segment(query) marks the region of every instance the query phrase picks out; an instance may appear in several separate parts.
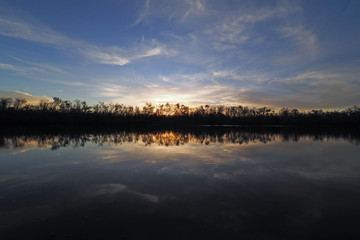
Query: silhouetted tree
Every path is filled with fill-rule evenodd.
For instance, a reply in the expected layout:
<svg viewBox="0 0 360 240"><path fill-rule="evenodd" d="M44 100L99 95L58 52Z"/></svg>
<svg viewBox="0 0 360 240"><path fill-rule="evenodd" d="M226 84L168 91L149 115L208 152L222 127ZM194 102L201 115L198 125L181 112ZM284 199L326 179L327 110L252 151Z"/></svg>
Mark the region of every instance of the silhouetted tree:
<svg viewBox="0 0 360 240"><path fill-rule="evenodd" d="M27 100L23 98L16 98L13 104L16 111L17 110L18 110L22 107L27 103Z"/></svg>
<svg viewBox="0 0 360 240"><path fill-rule="evenodd" d="M37 105L32 104L23 99L18 98L14 100L10 98L0 98L1 121L13 124L21 122L56 123L106 123L121 124L154 123L199 124L225 124L248 125L271 124L294 125L309 125L314 124L319 125L323 124L332 125L354 126L359 127L360 117L360 108L356 106L340 111L332 111L314 110L307 112L296 109L283 108L276 112L267 107L257 108L251 108L244 106L226 106L222 105L216 106L209 105L194 107L189 107L179 103L175 104L168 103L155 106L151 103L146 103L142 110L137 106L126 106L122 104L100 102L89 107L86 102L77 99L73 102L54 97L52 101L45 99L41 100Z"/></svg>
<svg viewBox="0 0 360 240"><path fill-rule="evenodd" d="M7 109L11 106L12 102L12 98L1 98L0 101L0 108L3 110Z"/></svg>

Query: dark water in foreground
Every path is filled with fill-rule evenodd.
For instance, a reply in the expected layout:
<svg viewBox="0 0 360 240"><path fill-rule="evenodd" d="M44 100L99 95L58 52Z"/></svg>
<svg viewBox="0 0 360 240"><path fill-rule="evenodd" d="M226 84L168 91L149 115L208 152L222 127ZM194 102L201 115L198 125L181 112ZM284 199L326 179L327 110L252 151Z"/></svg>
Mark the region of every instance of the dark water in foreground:
<svg viewBox="0 0 360 240"><path fill-rule="evenodd" d="M12 133L0 134L0 239L224 239L360 239L360 138L350 133L319 131L274 130L234 128L201 128L194 130L125 130L81 132Z"/></svg>

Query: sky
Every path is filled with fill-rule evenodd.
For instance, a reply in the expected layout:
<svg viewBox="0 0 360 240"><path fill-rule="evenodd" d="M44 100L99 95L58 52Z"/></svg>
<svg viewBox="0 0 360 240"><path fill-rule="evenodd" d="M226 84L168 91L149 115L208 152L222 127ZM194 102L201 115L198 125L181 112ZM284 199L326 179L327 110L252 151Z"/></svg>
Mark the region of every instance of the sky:
<svg viewBox="0 0 360 240"><path fill-rule="evenodd" d="M23 97L35 99L57 97L70 100L80 99L92 104L100 102L110 102L141 106L148 102L155 104L170 102L194 106L203 104L216 105L240 105L277 108L285 107L303 109L340 109L360 104L360 1L354 0L264 1L208 0L108 0L98 1L38 0L26 1L12 0L6 1L0 0L0 96Z"/></svg>

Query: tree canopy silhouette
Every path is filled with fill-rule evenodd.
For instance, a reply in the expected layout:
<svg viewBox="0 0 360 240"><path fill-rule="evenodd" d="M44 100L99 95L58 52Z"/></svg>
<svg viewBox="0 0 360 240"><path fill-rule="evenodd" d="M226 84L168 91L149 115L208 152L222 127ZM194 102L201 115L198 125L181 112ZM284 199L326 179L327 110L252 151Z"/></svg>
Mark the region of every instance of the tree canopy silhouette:
<svg viewBox="0 0 360 240"><path fill-rule="evenodd" d="M266 107L257 108L245 106L203 105L195 107L190 107L179 103L175 104L168 103L156 105L151 103L147 103L141 108L137 106L132 106L121 104L100 102L94 105L89 105L84 101L77 99L73 101L63 100L55 96L52 101L45 99L36 104L33 104L24 99L0 98L0 111L1 115L0 120L2 124L62 124L175 124L246 125L311 125L354 126L359 127L360 113L360 108L356 106L340 111L327 111L321 110L301 111L297 109L282 108L278 112Z"/></svg>

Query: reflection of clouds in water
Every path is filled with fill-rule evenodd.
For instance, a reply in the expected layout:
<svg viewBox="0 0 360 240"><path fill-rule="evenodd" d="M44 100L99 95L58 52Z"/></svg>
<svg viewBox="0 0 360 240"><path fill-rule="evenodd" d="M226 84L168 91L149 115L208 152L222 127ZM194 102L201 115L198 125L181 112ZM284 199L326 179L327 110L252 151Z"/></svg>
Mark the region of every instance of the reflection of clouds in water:
<svg viewBox="0 0 360 240"><path fill-rule="evenodd" d="M41 218L63 214L64 206L72 212L84 206L87 210L100 205L100 213L108 206L110 212L117 208L119 213L136 213L140 210L151 213L158 209L171 212L169 216L179 216L179 212L193 219L199 218L214 222L219 221L227 227L234 226L234 221L241 221L252 214L261 217L263 212L272 219L274 211L285 212L287 217L290 211L301 219L305 215L312 221L322 214L323 208L318 207L320 201L317 197L326 199L326 205L331 201L336 203L337 191L332 195L326 195L329 189L337 185L340 190L347 188L354 192L359 190L360 148L342 138L325 141L315 141L310 137L301 138L297 141L283 141L277 134L271 142L251 141L245 144L222 143L215 140L207 145L196 140L180 145L167 145L155 142L148 146L142 141L130 141L119 144L104 144L100 147L98 142L91 141L82 148L61 148L56 151L30 151L15 155L10 154L10 150L0 152L0 189L6 193L0 196L7 218L0 223L8 226L18 224L19 218L30 222L35 218ZM26 174L21 173L18 166L26 170ZM16 210L12 211L12 206L17 206ZM60 141L68 142L65 137ZM38 209L45 206L41 213ZM101 139L108 138L104 134ZM283 222L279 222L278 226L282 226ZM14 204L13 199L19 202Z"/></svg>
<svg viewBox="0 0 360 240"><path fill-rule="evenodd" d="M222 145L218 144L206 145L189 144L179 147L170 148L163 146L155 146L148 149L140 144L133 144L120 146L102 151L102 149L96 153L99 157L97 164L104 165L120 164L119 166L127 167L135 166L156 171L160 174L188 174L202 176L212 177L225 180L233 180L238 177L247 175L276 174L280 172L286 172L312 178L330 178L338 176L345 176L360 177L357 170L360 166L360 161L356 160L360 153L360 148L345 142L337 141L316 142L309 140L296 142L288 142L274 141L270 144L254 143L240 146L234 145Z"/></svg>
<svg viewBox="0 0 360 240"><path fill-rule="evenodd" d="M146 194L138 193L136 194L146 199L151 202L159 202L159 197L151 194Z"/></svg>
<svg viewBox="0 0 360 240"><path fill-rule="evenodd" d="M56 157L56 161L43 161L27 166L31 169L40 168L63 167L72 165L87 166L92 165L96 167L109 170L126 169L130 172L148 172L173 175L186 174L226 180L232 180L247 175L275 174L280 171L312 178L327 178L337 176L358 176L359 162L354 160L360 155L358 146L348 143L346 138L339 138L343 135L318 135L290 133L285 134L275 133L262 133L231 130L227 131L197 133L185 131L181 132L164 131L146 132L119 132L112 134L82 134L75 136L40 136L7 138L8 146L11 141L17 142L16 146L20 148L27 146L27 141L33 148L38 142L40 147L49 146L84 146L80 149L66 148L56 151L47 151L43 153L37 153L41 159L44 155L53 156L48 158L53 160L55 154L61 154ZM3 181L19 177L6 171L3 176ZM62 177L62 172L54 172L51 178L58 178ZM42 176L42 180L50 178ZM29 153L24 153L24 158Z"/></svg>
<svg viewBox="0 0 360 240"><path fill-rule="evenodd" d="M226 172L217 173L217 177L233 179L235 174L259 174L263 175L272 174L278 174L282 172L293 174L313 179L333 179L340 177L359 178L360 161L357 160L360 155L360 148L342 141L312 142L314 141L303 141L301 142L287 142L289 143L275 142L272 146L266 145L246 149L242 154L245 159L250 159L244 163L251 163L252 166L243 164L239 170L234 166L235 171L230 170Z"/></svg>
<svg viewBox="0 0 360 240"><path fill-rule="evenodd" d="M94 190L91 191L91 195L97 196L100 195L112 195L116 193L124 191L126 188L126 186L122 184L103 184L105 185L96 186Z"/></svg>
<svg viewBox="0 0 360 240"><path fill-rule="evenodd" d="M152 146L150 149L140 144L130 144L128 145L117 146L110 149L100 149L96 153L100 159L106 160L101 164L115 163L125 161L134 161L139 160L144 164L154 165L155 164L170 163L185 165L192 165L193 163L200 164L212 164L219 165L234 161L242 161L247 160L238 154L245 150L245 146L234 148L230 146L217 144L207 145L189 144L179 147L175 147L171 148L163 146ZM230 154L237 154L236 157L229 155Z"/></svg>
<svg viewBox="0 0 360 240"><path fill-rule="evenodd" d="M11 152L13 154L17 154L26 152L31 150L40 149L44 149L49 148L49 142L41 142L37 139L31 139L23 138L19 137L21 138L6 139L4 144L3 146L6 150ZM1 151L1 147L0 145L0 149Z"/></svg>
<svg viewBox="0 0 360 240"><path fill-rule="evenodd" d="M96 196L107 196L111 197L117 194L121 193L130 194L134 196L137 196L144 199L149 201L155 203L159 202L159 197L151 194L146 193L142 193L132 190L127 186L122 184L104 184L100 185L97 185L86 191L90 191L85 195Z"/></svg>

